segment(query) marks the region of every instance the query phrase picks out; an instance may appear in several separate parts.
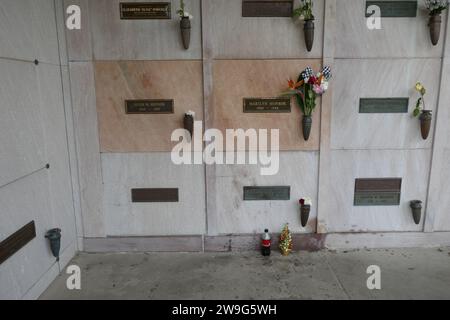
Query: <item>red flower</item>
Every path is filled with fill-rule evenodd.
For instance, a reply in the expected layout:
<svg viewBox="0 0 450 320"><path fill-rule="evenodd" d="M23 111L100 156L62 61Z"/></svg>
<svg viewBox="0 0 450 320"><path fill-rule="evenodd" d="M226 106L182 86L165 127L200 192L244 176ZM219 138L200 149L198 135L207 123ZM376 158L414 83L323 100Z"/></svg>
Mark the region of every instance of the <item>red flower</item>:
<svg viewBox="0 0 450 320"><path fill-rule="evenodd" d="M300 204L303 205L305 204L305 200L304 199L300 199Z"/></svg>

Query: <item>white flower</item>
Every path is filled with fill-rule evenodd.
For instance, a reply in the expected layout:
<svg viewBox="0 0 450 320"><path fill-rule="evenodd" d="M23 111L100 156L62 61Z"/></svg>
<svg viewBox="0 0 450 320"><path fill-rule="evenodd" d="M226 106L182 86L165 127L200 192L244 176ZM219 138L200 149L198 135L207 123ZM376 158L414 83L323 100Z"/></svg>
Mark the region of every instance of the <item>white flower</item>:
<svg viewBox="0 0 450 320"><path fill-rule="evenodd" d="M191 116L195 118L195 112L194 112L190 110L186 113L186 115Z"/></svg>
<svg viewBox="0 0 450 320"><path fill-rule="evenodd" d="M321 86L323 90L323 91L327 91L329 86L329 83L326 81L324 81L321 85Z"/></svg>
<svg viewBox="0 0 450 320"><path fill-rule="evenodd" d="M309 205L312 206L312 202L311 198L307 197L304 198L305 204L305 205Z"/></svg>
<svg viewBox="0 0 450 320"><path fill-rule="evenodd" d="M183 15L183 17L186 17L190 19L191 21L193 18L193 17L190 13L185 11Z"/></svg>

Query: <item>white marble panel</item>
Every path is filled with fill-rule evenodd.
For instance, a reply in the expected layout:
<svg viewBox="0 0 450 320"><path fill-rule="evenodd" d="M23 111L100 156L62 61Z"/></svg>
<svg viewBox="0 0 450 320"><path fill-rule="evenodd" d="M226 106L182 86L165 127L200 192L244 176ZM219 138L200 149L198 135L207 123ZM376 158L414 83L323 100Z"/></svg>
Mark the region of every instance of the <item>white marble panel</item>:
<svg viewBox="0 0 450 320"><path fill-rule="evenodd" d="M379 58L383 57L387 58L410 57L441 57L443 52L443 35L441 35L441 40L437 46L433 46L430 39L428 24L428 13L424 8L424 1L418 0L419 6L417 17L405 18L382 18L382 28L379 30L369 30L367 27L367 20L365 16L365 11L366 1L360 0L339 0L336 9L336 34L335 38L336 44L335 58ZM444 16L442 21L446 21L446 16Z"/></svg>
<svg viewBox="0 0 450 320"><path fill-rule="evenodd" d="M183 165L179 166L172 163L170 153L158 153L144 154L129 153L125 154L102 154L102 162L104 185L104 209L108 236L154 236L177 235L199 235L205 233L205 182L203 165ZM179 203L131 203L131 192L132 188L179 188Z"/></svg>
<svg viewBox="0 0 450 320"><path fill-rule="evenodd" d="M2 0L0 3L0 57L4 57L34 61L36 58L40 61L56 64L59 64L58 43L58 39L56 29L56 25L54 4L54 0Z"/></svg>
<svg viewBox="0 0 450 320"><path fill-rule="evenodd" d="M52 225L57 226L64 226L65 237L73 240L76 238L74 209L72 191L72 186L70 174L69 159L63 95L61 76L61 70L59 66L47 65L40 65L37 70L38 81L40 94L40 103L41 117L44 129L44 138L42 142L45 147L46 158L51 167L48 171L49 185L49 194L52 211Z"/></svg>
<svg viewBox="0 0 450 320"><path fill-rule="evenodd" d="M87 237L101 237L105 236L102 205L102 183L100 151L98 133L98 121L97 117L94 75L94 71L92 63L88 62L70 62L69 66L71 81L73 116L78 162L78 173L79 179L81 204L83 219L84 235Z"/></svg>
<svg viewBox="0 0 450 320"><path fill-rule="evenodd" d="M350 59L339 59L335 60L334 77L332 81L333 91L333 100L331 134L331 148L336 149L350 149L391 148L395 149L408 148L431 148L433 132L430 133L430 138L426 141L421 138L419 120L414 118L412 114L418 95L414 88L417 81L422 82L428 91L425 98L427 109L436 110L439 87L439 81L441 65L441 59L397 59L393 60L379 59L368 60ZM360 98L386 98L389 97L410 97L408 113L371 113L367 114L359 113L359 104Z"/></svg>
<svg viewBox="0 0 450 320"><path fill-rule="evenodd" d="M44 151L44 138L40 115L38 86L36 76L36 67L30 63L0 59L0 80L0 108L1 112L0 121L0 186L10 182L45 166L47 160Z"/></svg>
<svg viewBox="0 0 450 320"><path fill-rule="evenodd" d="M450 148L446 148L440 153L441 157L437 159L432 158L435 163L439 162L440 168L441 170L435 174L439 177L431 181L434 183L430 186L430 202L429 210L434 213L433 227L434 231L450 231L450 183L449 185L450 177Z"/></svg>
<svg viewBox="0 0 450 320"><path fill-rule="evenodd" d="M242 17L242 0L208 0L205 4L204 26L209 29L208 33L212 51L214 57L224 59L230 58L235 59L288 58L317 58L322 57L324 0L315 0L314 13L316 17L315 26L315 37L313 49L309 54L306 49L303 32L303 24L299 23L288 17L276 17L272 18L262 17Z"/></svg>
<svg viewBox="0 0 450 320"><path fill-rule="evenodd" d="M172 19L166 20L120 20L119 3L125 1L117 0L90 0L89 4L93 41L94 56L96 60L163 60L186 59L201 59L201 25L200 0L185 0L186 10L193 15L191 34L191 41L189 50L185 50L182 45L179 21L176 11L178 7L178 1L172 1ZM146 0L140 0L134 2L153 2Z"/></svg>
<svg viewBox="0 0 450 320"><path fill-rule="evenodd" d="M0 299L20 299L39 279L55 261L44 233L51 229L57 227L62 229L61 251L74 242L73 234L70 230L73 226L73 220L58 221L59 225L55 225L59 212L53 212L50 200L49 184L50 180L46 169L37 173L0 189L0 201L1 205L0 218L2 222L0 226L0 239L4 239L25 225L34 220L36 227L36 237L23 248L0 265Z"/></svg>
<svg viewBox="0 0 450 320"><path fill-rule="evenodd" d="M289 223L292 233L308 233L315 232L317 211L318 152L280 152L280 161L279 172L272 176L261 176L259 165L216 165L214 193L208 193L208 197L215 197L215 212L209 212L208 215L215 215L217 222L217 233L222 234L261 233L266 227L273 232L280 232L285 223ZM243 201L243 186L291 186L291 199L287 201ZM309 222L306 228L301 227L299 200L303 197L310 197L313 202Z"/></svg>
<svg viewBox="0 0 450 320"><path fill-rule="evenodd" d="M328 232L372 232L395 231L422 231L424 218L419 226L414 223L409 205L411 200L422 200L425 208L426 202L431 150L371 150L349 151L337 150L331 152L331 167L329 181L331 193L329 198L320 200L325 202L324 209L328 211L327 219L324 223ZM399 206L354 206L355 178L402 178L401 201Z"/></svg>

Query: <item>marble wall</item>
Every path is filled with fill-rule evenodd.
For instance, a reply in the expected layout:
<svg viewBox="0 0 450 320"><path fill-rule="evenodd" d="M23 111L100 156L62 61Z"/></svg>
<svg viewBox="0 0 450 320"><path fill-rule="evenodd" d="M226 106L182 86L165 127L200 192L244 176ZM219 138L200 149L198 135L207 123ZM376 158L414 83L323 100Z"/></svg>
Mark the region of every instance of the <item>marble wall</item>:
<svg viewBox="0 0 450 320"><path fill-rule="evenodd" d="M315 42L311 52L307 52L304 41L303 26L300 22L294 22L292 18L286 17L242 17L242 0L208 0L203 2L203 24L208 27L209 54L218 59L278 59L321 58L323 48L323 32L324 0L315 0L313 12L316 18L315 25ZM298 7L298 1L294 1L295 6Z"/></svg>
<svg viewBox="0 0 450 320"><path fill-rule="evenodd" d="M176 143L171 141L171 134L175 130L183 127L184 114L189 111L195 111L196 120L201 121L203 117L202 98L202 67L200 61L128 61L126 62L95 62L95 69L97 108L99 120L100 144L102 152L130 152L171 151ZM135 99L165 99L174 100L174 114L140 114L136 115L126 114L125 101Z"/></svg>
<svg viewBox="0 0 450 320"><path fill-rule="evenodd" d="M448 134L441 119L448 97L442 94L446 79L441 73L447 52L444 36L448 17L443 17L443 32L438 46L432 46L429 37L426 14L420 0L417 18L383 18L381 30L368 30L364 13L365 0L317 0L314 7L316 32L313 50L309 54L305 49L302 26L287 18L242 18L241 0L187 0L187 7L194 16L191 47L187 52L180 46L178 19L174 13L178 3L171 0L173 19L162 21L141 20L133 21L119 20L119 0L76 0L86 14L82 31L67 31L71 70L84 70L83 75L74 71L77 79L71 78L76 103L73 110L79 110L77 142L81 151L79 156L82 206L85 212L85 237L123 236L208 235L259 233L265 226L277 231L288 221L296 233L448 231L448 203L437 200L445 189L438 171L448 169L445 150L448 139L434 140ZM181 167L170 165L171 131L182 126L182 114L193 109L206 128L229 129L280 129L281 166L278 175L265 177L260 175L258 166L225 165ZM284 90L288 77L295 78L307 64L318 70L324 63L332 66L334 75L329 93L318 102L310 141L304 142L301 133L301 114L293 100L291 114L243 114L243 98L276 96ZM403 177L401 205L392 207L353 207L354 179L370 177ZM134 185L141 187L179 187L184 198L177 204L132 204L129 189ZM292 186L292 201L243 202L242 186L275 184ZM408 113L390 114L359 114L359 98L406 97L410 99ZM420 137L419 122L410 115L417 97L413 87L419 80L428 88L427 107L435 112L430 138L425 141ZM124 99L156 99L175 99L175 113L171 115L125 115ZM300 228L297 203L300 196L311 196L315 204L308 228ZM408 205L413 198L422 199L428 208L420 225L413 224ZM83 78L95 83L95 92L78 84ZM186 217L191 214L191 223L181 224L177 217ZM174 178L174 172L184 178Z"/></svg>
<svg viewBox="0 0 450 320"><path fill-rule="evenodd" d="M150 236L173 235L200 235L205 233L205 198L204 169L203 165L176 165L171 162L170 153L150 153L102 154L102 161L104 192L104 209L107 213L106 232L109 236ZM179 188L179 202L161 203L131 203L131 190L135 188Z"/></svg>
<svg viewBox="0 0 450 320"><path fill-rule="evenodd" d="M58 275L58 265L49 248L48 240L44 237L47 230L58 227L62 229L61 260L62 267L73 257L78 246L77 237L79 216L73 189L76 184L72 178L74 149L66 122L67 115L71 113L70 95L67 91L68 70L66 56L59 53L66 48L62 45L65 41L61 26L62 20L56 17L55 9L62 17L62 5L52 0L36 0L11 1L7 0L0 3L0 93L1 127L0 178L0 221L0 242L31 221L35 221L36 229L36 237L14 255L0 265L0 299L37 298L46 287ZM45 165L50 163L50 168L46 170ZM35 59L39 61L38 65L34 64Z"/></svg>
<svg viewBox="0 0 450 320"><path fill-rule="evenodd" d="M313 115L314 122L310 140L306 142L303 138L301 127L302 115L295 99L291 100L291 113L243 113L243 98L256 98L277 97L287 90L287 79L298 79L298 74L309 65L315 70L320 70L320 60L309 60L215 60L213 67L213 90L212 94L213 106L208 112L211 122L211 127L219 129L224 132L228 129L280 129L280 150L286 151L293 150L318 150L319 144L320 118L320 99L317 103L318 107Z"/></svg>

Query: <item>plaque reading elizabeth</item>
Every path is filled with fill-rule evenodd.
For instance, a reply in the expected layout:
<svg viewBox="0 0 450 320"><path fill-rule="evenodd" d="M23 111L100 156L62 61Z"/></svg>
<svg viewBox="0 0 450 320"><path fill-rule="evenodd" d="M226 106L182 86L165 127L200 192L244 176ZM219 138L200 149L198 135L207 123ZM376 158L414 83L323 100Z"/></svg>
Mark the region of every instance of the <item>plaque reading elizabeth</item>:
<svg viewBox="0 0 450 320"><path fill-rule="evenodd" d="M291 98L244 98L244 113L291 113Z"/></svg>
<svg viewBox="0 0 450 320"><path fill-rule="evenodd" d="M126 3L120 3L120 15L122 20L129 20L127 19L135 20L158 19L171 19L171 6L169 2L161 2L139 3L135 3L128 2Z"/></svg>
<svg viewBox="0 0 450 320"><path fill-rule="evenodd" d="M125 100L126 109L126 113L129 114L174 114L174 100Z"/></svg>

